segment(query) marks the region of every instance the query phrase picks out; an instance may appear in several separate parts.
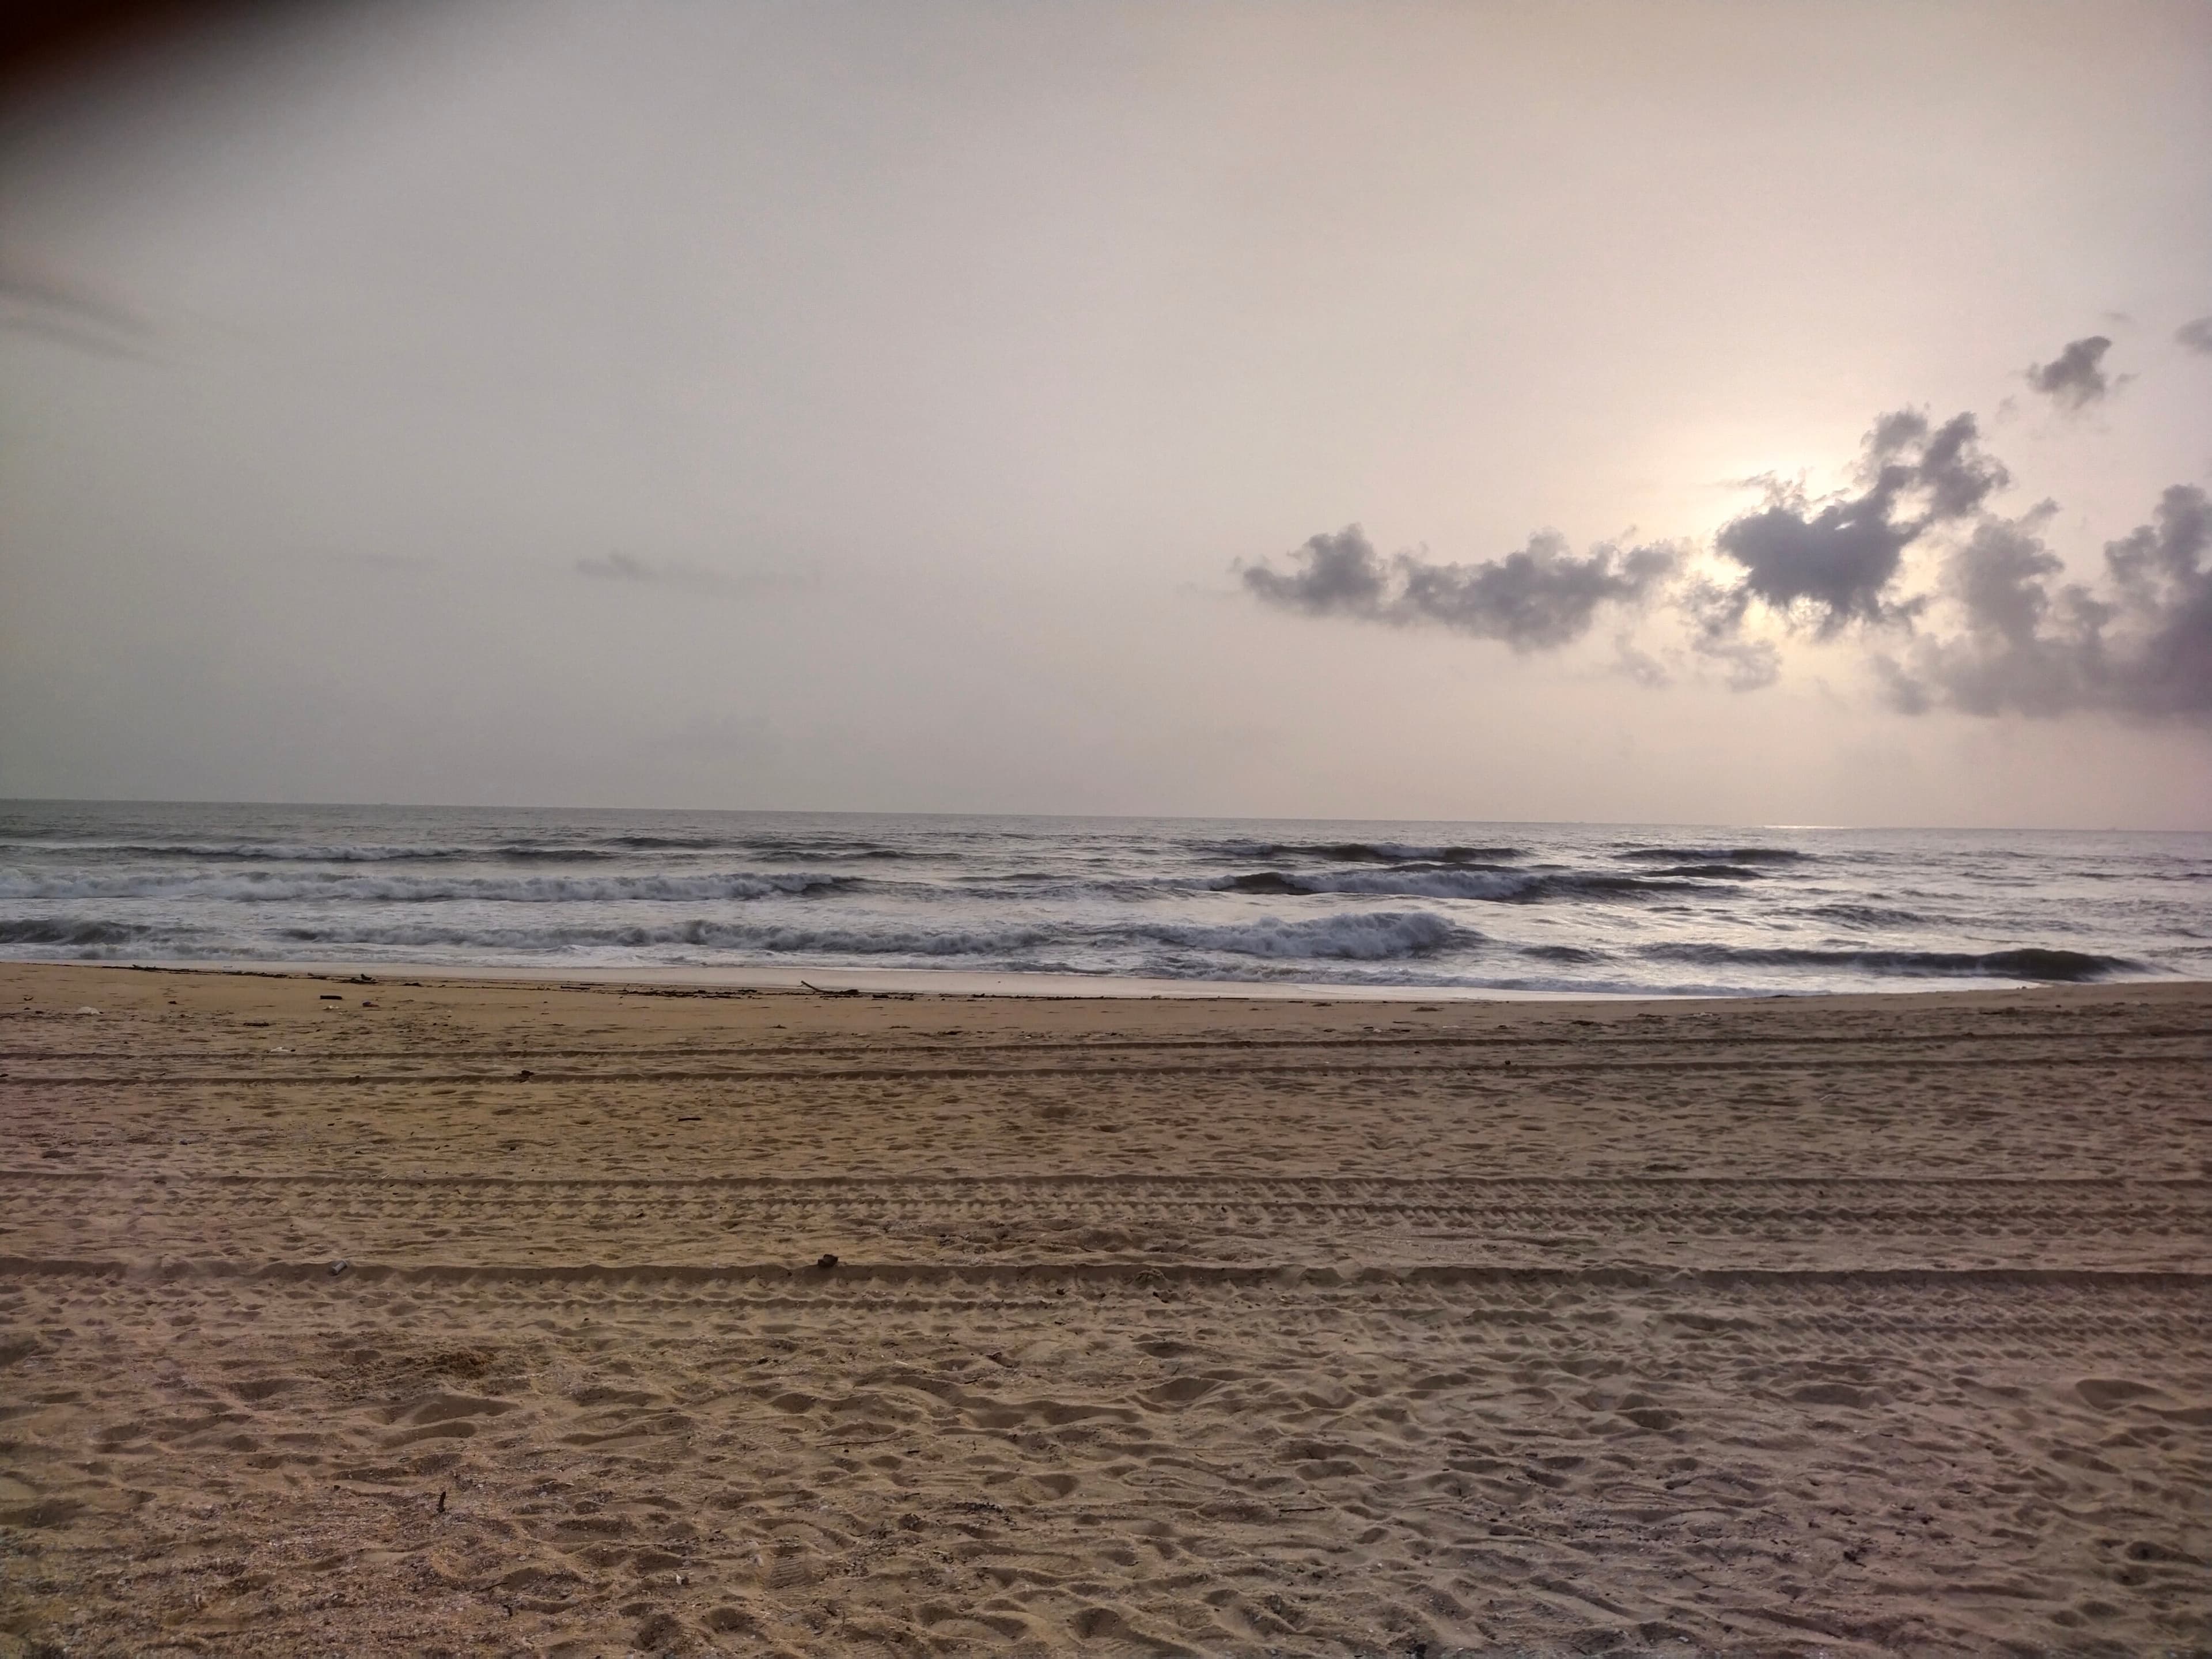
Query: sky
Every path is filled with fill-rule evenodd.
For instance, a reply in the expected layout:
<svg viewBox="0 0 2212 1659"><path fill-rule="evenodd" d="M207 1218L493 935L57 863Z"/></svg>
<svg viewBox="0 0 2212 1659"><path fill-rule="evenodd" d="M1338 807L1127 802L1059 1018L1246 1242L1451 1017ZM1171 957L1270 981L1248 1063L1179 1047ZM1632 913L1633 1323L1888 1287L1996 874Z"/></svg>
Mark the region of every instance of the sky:
<svg viewBox="0 0 2212 1659"><path fill-rule="evenodd" d="M151 33L0 84L0 796L1601 821L2212 829L2212 6L2203 3L1208 3L386 2L240 9L194 32Z"/></svg>

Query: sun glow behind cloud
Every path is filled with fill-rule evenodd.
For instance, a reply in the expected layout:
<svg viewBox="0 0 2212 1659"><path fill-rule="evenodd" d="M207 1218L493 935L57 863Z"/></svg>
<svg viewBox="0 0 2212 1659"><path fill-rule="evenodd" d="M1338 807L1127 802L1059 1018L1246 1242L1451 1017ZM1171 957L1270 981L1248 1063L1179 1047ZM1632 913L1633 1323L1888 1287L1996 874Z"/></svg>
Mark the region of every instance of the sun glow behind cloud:
<svg viewBox="0 0 2212 1659"><path fill-rule="evenodd" d="M1556 532L1537 532L1521 550L1469 562L1438 561L1425 548L1382 556L1358 525L1313 536L1282 560L1239 566L1243 587L1265 604L1312 617L1442 629L1529 654L1573 647L1604 620L1612 627L1615 667L1641 688L1660 689L1682 675L1717 675L1732 691L1760 691L1777 684L1802 647L1850 645L1891 709L1917 716L1942 706L1981 717L2112 714L2212 729L2212 497L2194 483L2168 486L2148 522L2105 543L2100 580L2075 580L2046 538L2059 507L2048 498L2010 516L1997 505L2014 480L1969 412L1938 422L1910 407L1876 418L1843 483L1823 492L1772 472L1744 481L1757 496L1705 539L1623 548L1604 542L1577 554ZM2101 366L2110 340L2075 340L2051 368L2028 370L2030 382L2071 412L2125 386Z"/></svg>

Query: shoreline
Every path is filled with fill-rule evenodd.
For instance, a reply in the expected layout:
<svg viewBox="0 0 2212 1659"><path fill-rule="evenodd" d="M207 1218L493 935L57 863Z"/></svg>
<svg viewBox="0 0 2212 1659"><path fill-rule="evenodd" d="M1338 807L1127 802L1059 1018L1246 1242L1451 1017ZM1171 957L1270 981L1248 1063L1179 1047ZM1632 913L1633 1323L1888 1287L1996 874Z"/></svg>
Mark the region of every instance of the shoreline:
<svg viewBox="0 0 2212 1659"><path fill-rule="evenodd" d="M835 995L1007 999L1018 1000L1151 1000L1402 1003L1736 1005L1777 1001L1821 1003L1863 996L1886 1000L2209 984L2212 980L2144 975L2085 981L2033 980L1970 985L1927 978L1835 990L1632 991L1337 983L1326 981L1157 979L1120 975L823 966L704 965L577 966L428 963L311 959L155 960L127 962L9 959L6 966L80 968L104 970L274 978L404 980L428 983L592 987L634 986L729 991L808 991Z"/></svg>

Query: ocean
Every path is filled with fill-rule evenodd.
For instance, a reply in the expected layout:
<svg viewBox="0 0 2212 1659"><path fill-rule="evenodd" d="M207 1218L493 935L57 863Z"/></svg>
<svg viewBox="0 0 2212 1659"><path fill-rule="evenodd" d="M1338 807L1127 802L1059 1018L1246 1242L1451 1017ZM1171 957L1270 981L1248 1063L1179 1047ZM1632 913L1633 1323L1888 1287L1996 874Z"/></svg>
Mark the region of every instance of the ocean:
<svg viewBox="0 0 2212 1659"><path fill-rule="evenodd" d="M0 802L0 957L130 963L301 962L559 969L821 968L1591 994L1759 994L2212 975L2212 835L1560 824Z"/></svg>

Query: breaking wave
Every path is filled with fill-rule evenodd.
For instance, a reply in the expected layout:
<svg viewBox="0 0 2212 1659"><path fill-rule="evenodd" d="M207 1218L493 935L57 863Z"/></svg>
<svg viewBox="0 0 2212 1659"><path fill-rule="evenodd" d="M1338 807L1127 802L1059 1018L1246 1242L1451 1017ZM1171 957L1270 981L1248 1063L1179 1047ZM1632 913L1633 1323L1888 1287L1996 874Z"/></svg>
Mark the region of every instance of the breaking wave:
<svg viewBox="0 0 2212 1659"><path fill-rule="evenodd" d="M1156 927L1139 930L1140 937L1201 950L1276 959L1398 960L1430 956L1455 945L1479 942L1482 937L1426 911L1348 913L1298 921L1273 920L1222 927Z"/></svg>
<svg viewBox="0 0 2212 1659"><path fill-rule="evenodd" d="M254 841L223 842L189 842L145 843L88 842L64 845L82 856L117 859L190 860L198 863L232 862L339 863L430 862L482 859L504 851L527 856L537 849L524 847L500 849L483 846L354 843L294 843Z"/></svg>
<svg viewBox="0 0 2212 1659"><path fill-rule="evenodd" d="M696 918L677 921L630 925L556 925L532 927L460 927L428 923L410 926L299 926L277 929L277 937L299 944L328 947L428 948L453 947L480 950L505 956L564 955L599 947L632 951L661 947L695 947L721 952L757 952L770 956L975 956L1018 951L1054 941L1054 930L1035 927L1001 928L823 928Z"/></svg>
<svg viewBox="0 0 2212 1659"><path fill-rule="evenodd" d="M1480 937L1426 912L1381 912L1216 926L1139 923L1078 933L1047 927L823 928L702 918L661 924L466 929L434 925L383 927L304 926L279 929L279 937L295 943L325 947L410 948L468 946L507 954L564 953L592 947L631 950L684 946L778 957L996 957L1042 947L1163 946L1271 959L1385 961L1424 956Z"/></svg>
<svg viewBox="0 0 2212 1659"><path fill-rule="evenodd" d="M1308 858L1324 861L1378 865L1426 863L1452 866L1485 866L1525 857L1524 848L1510 846L1414 845L1389 842L1228 842L1202 845L1201 850L1225 859L1259 861L1273 859Z"/></svg>
<svg viewBox="0 0 2212 1659"><path fill-rule="evenodd" d="M2084 981L2130 974L2203 976L2212 961L2200 896L2212 871L2212 838L1972 832L932 817L0 803L0 957L580 966L831 964L1633 993L1910 990L1948 983Z"/></svg>
<svg viewBox="0 0 2212 1659"><path fill-rule="evenodd" d="M13 853L64 853L102 861L132 860L340 865L479 862L504 863L588 863L627 858L639 853L692 853L757 857L768 861L810 859L832 862L896 860L910 856L901 849L875 844L780 837L753 838L616 836L566 840L406 843L264 841L140 842L87 841L31 842L0 838L0 848Z"/></svg>
<svg viewBox="0 0 2212 1659"><path fill-rule="evenodd" d="M1906 976L1977 977L2071 982L2084 982L2146 970L2143 965L2124 958L2046 947L2021 947L1983 953L1923 951L1731 946L1709 944L1661 944L1645 947L1638 953L1647 959L1711 966L1843 968L1870 974Z"/></svg>
<svg viewBox="0 0 2212 1659"><path fill-rule="evenodd" d="M1619 850L1615 856L1628 860L1677 864L1789 864L1807 861L1813 855L1795 848L1767 847L1640 846Z"/></svg>
<svg viewBox="0 0 2212 1659"><path fill-rule="evenodd" d="M1928 919L1917 912L1897 908L1844 902L1836 902L1803 908L1798 914L1855 927L1910 927L1922 924Z"/></svg>
<svg viewBox="0 0 2212 1659"><path fill-rule="evenodd" d="M52 945L77 947L122 945L148 937L155 930L143 926L118 921L62 918L0 919L0 944Z"/></svg>
<svg viewBox="0 0 2212 1659"><path fill-rule="evenodd" d="M1553 899L1632 899L1656 894L1704 891L1701 883L1680 878L1678 872L1660 872L1649 876L1607 872L1542 872L1407 866L1387 870L1339 872L1260 872L1223 878L1212 884L1217 890L1266 895L1361 895L1473 900L1496 902L1534 902Z"/></svg>

